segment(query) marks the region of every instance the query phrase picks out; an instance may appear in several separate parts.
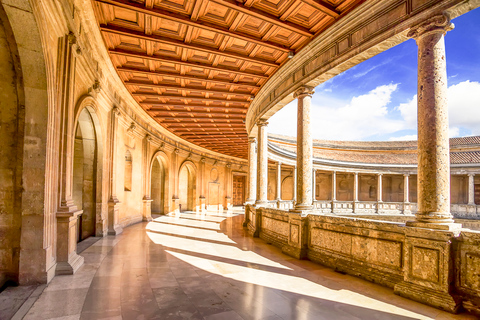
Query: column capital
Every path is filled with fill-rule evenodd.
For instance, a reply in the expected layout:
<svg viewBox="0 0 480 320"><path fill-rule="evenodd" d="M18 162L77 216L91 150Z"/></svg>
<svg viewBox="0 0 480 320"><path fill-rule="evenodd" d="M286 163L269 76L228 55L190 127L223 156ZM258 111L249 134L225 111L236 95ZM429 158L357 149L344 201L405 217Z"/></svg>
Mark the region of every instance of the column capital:
<svg viewBox="0 0 480 320"><path fill-rule="evenodd" d="M256 143L257 142L257 138L255 137L249 137L248 139L249 143Z"/></svg>
<svg viewBox="0 0 480 320"><path fill-rule="evenodd" d="M475 173L468 173L467 176L471 177L475 177Z"/></svg>
<svg viewBox="0 0 480 320"><path fill-rule="evenodd" d="M283 165L282 164L282 162L278 161L277 164L279 166Z"/></svg>
<svg viewBox="0 0 480 320"><path fill-rule="evenodd" d="M262 119L258 120L256 124L258 125L256 126L268 126L268 122L265 120Z"/></svg>
<svg viewBox="0 0 480 320"><path fill-rule="evenodd" d="M302 98L306 96L310 96L310 97L315 93L315 89L312 87L306 86L302 86L295 91L293 95L294 98Z"/></svg>
<svg viewBox="0 0 480 320"><path fill-rule="evenodd" d="M442 33L444 36L448 31L453 30L454 24L450 22L450 17L448 13L444 11L444 13L430 18L410 29L407 35L409 37L416 39L425 35L436 33Z"/></svg>
<svg viewBox="0 0 480 320"><path fill-rule="evenodd" d="M410 175L410 173L404 173L403 176L405 177L409 177Z"/></svg>

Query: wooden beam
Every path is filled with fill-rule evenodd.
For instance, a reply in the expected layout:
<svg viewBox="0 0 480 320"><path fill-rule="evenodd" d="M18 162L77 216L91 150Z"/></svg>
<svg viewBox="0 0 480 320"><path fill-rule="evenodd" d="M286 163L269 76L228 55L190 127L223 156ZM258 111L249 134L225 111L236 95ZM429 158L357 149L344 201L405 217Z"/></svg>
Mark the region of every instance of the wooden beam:
<svg viewBox="0 0 480 320"><path fill-rule="evenodd" d="M339 17L341 13L336 10L332 5L325 1L321 0L300 0L300 1L309 5L313 7L318 10L319 10L332 17L336 19L337 18Z"/></svg>
<svg viewBox="0 0 480 320"><path fill-rule="evenodd" d="M171 58L160 57L156 56L151 56L146 54L142 54L137 52L132 52L124 50L116 49L110 49L107 51L111 54L113 54L137 58L151 60L182 65L190 67L201 68L221 72L226 73L230 73L256 78L263 79L267 79L268 76L259 74L241 71L238 71L226 68L212 66L194 62L189 62Z"/></svg>
<svg viewBox="0 0 480 320"><path fill-rule="evenodd" d="M207 22L203 22L192 21L189 16L170 12L169 11L157 8L147 9L140 3L133 2L128 0L94 0L98 2L123 8L164 19L174 21L186 25L195 27L200 29L204 29L212 32L254 43L261 46L285 52L289 52L291 49L280 44L262 40L253 36L247 34L243 34L239 32L231 31L226 28Z"/></svg>
<svg viewBox="0 0 480 320"><path fill-rule="evenodd" d="M156 76L163 77L173 77L179 79L183 79L197 81L202 81L216 84L225 85L230 85L243 87L253 89L260 89L260 86L251 84L233 82L231 81L227 81L211 79L185 75L169 73L165 72L157 71L151 71L141 70L133 68L123 67L117 67L117 71L124 72L138 73L146 75Z"/></svg>
<svg viewBox="0 0 480 320"><path fill-rule="evenodd" d="M133 97L134 96L138 96L153 97L165 99L178 99L185 100L183 99L194 100L203 101L218 102L231 103L233 102L249 104L249 102L248 101L236 100L231 100L212 98L197 97L187 96L181 96L163 95L157 94L159 93L140 92L136 91L138 92L132 92ZM152 105L156 102L142 101L140 102L143 103L148 103ZM159 103L163 103L161 102L159 101Z"/></svg>
<svg viewBox="0 0 480 320"><path fill-rule="evenodd" d="M157 114L161 113L163 117L164 112L169 114L172 113L182 115L186 114L203 115L213 115L228 116L239 117L243 119L246 115L246 113L232 112L228 112L202 111L198 111L178 110L150 110L148 111L154 112L159 116L161 116Z"/></svg>
<svg viewBox="0 0 480 320"><path fill-rule="evenodd" d="M287 29L303 36L312 37L313 35L308 29L290 22L281 20L277 17L266 12L257 9L252 7L247 7L240 3L234 0L210 0L210 1L221 5L245 14L262 20L282 28Z"/></svg>
<svg viewBox="0 0 480 320"><path fill-rule="evenodd" d="M187 104L189 105L183 104L170 104L166 103L164 104L156 103L156 104L148 109L151 111L159 111L166 110L168 111L167 107L193 108L198 109L196 108L201 108L213 110L230 110L247 111L248 109L249 108L241 107L227 106L209 105ZM149 106L152 104L144 103L140 103L140 105L145 106Z"/></svg>
<svg viewBox="0 0 480 320"><path fill-rule="evenodd" d="M195 115L192 117L186 116L186 114L182 113L178 115L163 114L165 115L154 115L152 116L156 119L166 119L170 118L177 119L185 119L190 120L188 119L196 120L203 119L210 120L214 120L214 121L223 119L228 120L232 119L239 120L245 119L245 117L243 116L234 115L222 114L213 114L216 115L211 117L205 116L201 116Z"/></svg>
<svg viewBox="0 0 480 320"><path fill-rule="evenodd" d="M182 124L190 124L194 123L199 124L210 123L214 124L221 123L242 124L244 128L245 127L244 120L238 119L230 119L222 118L224 119L206 118L202 118L182 117L170 117L163 120L162 123L163 123L181 123L179 122L174 120L185 120L181 122ZM190 120L192 120L190 122L186 120ZM206 120L212 120L210 121L204 121Z"/></svg>
<svg viewBox="0 0 480 320"><path fill-rule="evenodd" d="M133 37L142 39L146 41L154 42L159 43L176 46L188 50L193 50L235 59L239 59L245 61L258 64L266 65L277 68L281 65L274 62L270 61L264 59L254 58L247 56L230 52L227 52L212 48L192 43L185 43L182 41L156 35L147 35L144 33L139 31L111 26L102 25L100 28L101 31L108 33Z"/></svg>
<svg viewBox="0 0 480 320"><path fill-rule="evenodd" d="M172 89L183 90L203 93L220 94L233 95L251 97L253 93L241 93L229 91L217 90L212 90L200 88L186 87L176 86L178 85L147 83L149 82L129 81L124 81L125 86L126 85L131 85L147 87Z"/></svg>

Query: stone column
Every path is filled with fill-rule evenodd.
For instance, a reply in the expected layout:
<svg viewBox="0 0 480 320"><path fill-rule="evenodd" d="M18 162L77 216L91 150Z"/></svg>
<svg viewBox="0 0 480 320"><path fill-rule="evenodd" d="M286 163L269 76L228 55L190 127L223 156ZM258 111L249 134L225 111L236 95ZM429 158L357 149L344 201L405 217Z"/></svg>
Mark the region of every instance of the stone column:
<svg viewBox="0 0 480 320"><path fill-rule="evenodd" d="M404 203L409 203L409 174L404 174Z"/></svg>
<svg viewBox="0 0 480 320"><path fill-rule="evenodd" d="M110 132L111 136L110 143L110 187L109 185L110 192L110 196L108 204L108 235L116 235L120 234L123 230L119 223L119 206L120 202L117 197L116 192L117 185L116 180L116 169L117 165L116 148L117 144L118 124L118 118L120 117L121 113L118 107L114 107L111 113Z"/></svg>
<svg viewBox="0 0 480 320"><path fill-rule="evenodd" d="M312 195L313 203L315 203L316 199L316 169L313 169L312 174Z"/></svg>
<svg viewBox="0 0 480 320"><path fill-rule="evenodd" d="M231 189L233 178L231 166L231 163L227 163L225 167L225 194L226 192L225 201L225 207L227 211L233 207L232 198L231 193L232 195Z"/></svg>
<svg viewBox="0 0 480 320"><path fill-rule="evenodd" d="M377 181L377 202L383 202L382 197L383 186L382 185L382 180L383 174L378 174Z"/></svg>
<svg viewBox="0 0 480 320"><path fill-rule="evenodd" d="M297 186L297 202L295 206L295 211L309 210L313 209L312 202L312 181L313 159L313 142L311 134L311 127L310 110L311 98L314 92L314 89L310 87L301 87L294 93L294 97L298 99L297 133Z"/></svg>
<svg viewBox="0 0 480 320"><path fill-rule="evenodd" d="M268 145L267 128L268 122L261 120L257 122L258 132L258 143L257 166L257 195L256 204L260 205L268 203L268 164Z"/></svg>
<svg viewBox="0 0 480 320"><path fill-rule="evenodd" d="M408 224L421 227L447 229L457 228L461 225L453 225L453 217L450 211L450 169L448 123L447 86L446 61L445 54L444 34L453 28L448 15L441 15L430 19L410 31L408 36L415 38L418 48L418 98L417 102L418 108L418 210L416 216L417 222Z"/></svg>
<svg viewBox="0 0 480 320"><path fill-rule="evenodd" d="M354 202L358 202L359 189L358 180L358 172L355 172L354 175L354 187L353 200Z"/></svg>
<svg viewBox="0 0 480 320"><path fill-rule="evenodd" d="M277 179L276 183L277 201L281 201L281 166L282 166L281 162L278 162L277 167Z"/></svg>
<svg viewBox="0 0 480 320"><path fill-rule="evenodd" d="M201 193L199 197L199 201L200 209L201 212L206 212L206 198L205 196L206 192L205 192L207 180L205 174L205 165L206 159L205 157L201 157L199 164L200 170L199 169L200 175L200 187Z"/></svg>
<svg viewBox="0 0 480 320"><path fill-rule="evenodd" d="M448 16L444 14L429 19L412 29L408 35L415 38L418 46L418 209L415 221L408 221L404 229L405 235L404 250L404 280L394 285L394 292L405 297L454 313L458 311L462 300L454 293L454 262L456 253L452 244L460 234L461 224L453 224L453 217L450 212L450 174L447 105L446 97L447 91L447 83L444 41L443 35L453 27Z"/></svg>
<svg viewBox="0 0 480 320"><path fill-rule="evenodd" d="M358 177L358 172L354 172L354 184L353 189L354 187L353 194L353 212L356 212L357 210L356 206L357 206L359 192Z"/></svg>
<svg viewBox="0 0 480 320"><path fill-rule="evenodd" d="M256 199L257 175L257 142L256 138L249 138L249 154L248 159L249 163L248 186L248 197L245 204L254 204Z"/></svg>
<svg viewBox="0 0 480 320"><path fill-rule="evenodd" d="M297 168L298 167L294 166L293 171L293 184L294 182L293 190L293 197L294 203L296 203L297 197L297 189L295 185L296 185L297 177Z"/></svg>
<svg viewBox="0 0 480 320"><path fill-rule="evenodd" d="M468 204L471 205L475 205L474 190L474 174L468 174Z"/></svg>
<svg viewBox="0 0 480 320"><path fill-rule="evenodd" d="M336 171L333 171L332 174L332 201L336 201Z"/></svg>

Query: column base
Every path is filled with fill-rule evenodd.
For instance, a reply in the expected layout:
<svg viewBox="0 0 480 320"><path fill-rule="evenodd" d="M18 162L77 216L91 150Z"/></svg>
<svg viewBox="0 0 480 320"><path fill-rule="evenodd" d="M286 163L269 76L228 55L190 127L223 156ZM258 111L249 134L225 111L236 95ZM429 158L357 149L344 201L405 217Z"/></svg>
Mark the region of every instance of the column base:
<svg viewBox="0 0 480 320"><path fill-rule="evenodd" d="M302 213L308 211L309 212L313 211L313 205L295 205L294 209L289 210L292 212Z"/></svg>
<svg viewBox="0 0 480 320"><path fill-rule="evenodd" d="M457 297L453 296L448 293L434 290L408 282L404 281L395 285L394 289L394 293L403 297L423 303L452 313L457 313L461 304L461 299Z"/></svg>
<svg viewBox="0 0 480 320"><path fill-rule="evenodd" d="M109 221L108 223L109 227L108 228L108 235L118 235L123 232L123 230L122 226L118 224L119 207L120 201L116 198L112 198L109 200L108 207L108 217Z"/></svg>
<svg viewBox="0 0 480 320"><path fill-rule="evenodd" d="M411 221L407 221L405 226L420 228L428 229L432 229L448 231L456 231L461 229L462 228L462 224L456 223L437 223L431 222Z"/></svg>
<svg viewBox="0 0 480 320"><path fill-rule="evenodd" d="M144 197L143 202L143 221L145 221L149 222L153 220L151 214L151 204L153 201L154 200L148 197Z"/></svg>
<svg viewBox="0 0 480 320"><path fill-rule="evenodd" d="M75 273L84 263L84 258L83 256L79 256L75 251L68 260L68 261L59 262L56 264L55 275L71 275Z"/></svg>

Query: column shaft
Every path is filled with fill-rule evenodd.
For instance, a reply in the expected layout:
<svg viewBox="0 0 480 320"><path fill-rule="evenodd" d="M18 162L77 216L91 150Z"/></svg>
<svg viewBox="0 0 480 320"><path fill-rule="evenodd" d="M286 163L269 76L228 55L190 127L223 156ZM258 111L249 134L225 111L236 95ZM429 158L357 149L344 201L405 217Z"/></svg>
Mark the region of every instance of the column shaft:
<svg viewBox="0 0 480 320"><path fill-rule="evenodd" d="M444 34L453 27L449 20L448 16L438 16L409 32L409 36L415 37L418 47L418 98L417 102L418 108L418 211L416 215L417 225L432 228L451 228L445 225L453 224L453 217L450 212L450 169L448 123L447 82Z"/></svg>
<svg viewBox="0 0 480 320"><path fill-rule="evenodd" d="M382 188L383 190L382 181L382 174L378 174L377 182L378 180L377 187L377 200L378 202L382 202Z"/></svg>
<svg viewBox="0 0 480 320"><path fill-rule="evenodd" d="M474 174L469 174L468 177L468 203L469 205L473 205L475 204L474 193Z"/></svg>
<svg viewBox="0 0 480 320"><path fill-rule="evenodd" d="M277 181L276 188L277 196L277 200L281 200L281 166L282 166L281 162L278 162L277 167Z"/></svg>
<svg viewBox="0 0 480 320"><path fill-rule="evenodd" d="M297 133L297 196L298 200L294 209L298 211L303 210L310 210L313 208L312 203L312 181L313 159L313 142L311 134L310 106L311 102L311 98L314 92L313 88L307 87L303 87L296 91L294 95L298 100Z"/></svg>
<svg viewBox="0 0 480 320"><path fill-rule="evenodd" d="M264 121L260 121L257 123L258 131L258 143L257 166L257 195L256 204L264 204L268 202L267 194L268 190L268 156L267 133L267 127L268 123Z"/></svg>
<svg viewBox="0 0 480 320"><path fill-rule="evenodd" d="M336 171L333 171L332 174L332 201L336 201Z"/></svg>
<svg viewBox="0 0 480 320"><path fill-rule="evenodd" d="M358 195L359 191L358 180L358 174L356 171L354 174L354 187L353 200L354 202L358 202Z"/></svg>
<svg viewBox="0 0 480 320"><path fill-rule="evenodd" d="M257 176L257 143L256 145L257 139L255 138L249 138L249 159L248 157L249 162L248 187L248 197L246 201L247 203L251 204L255 203L256 198Z"/></svg>
<svg viewBox="0 0 480 320"><path fill-rule="evenodd" d="M316 200L316 169L313 169L312 176L312 194L313 202L317 201Z"/></svg>
<svg viewBox="0 0 480 320"><path fill-rule="evenodd" d="M405 203L409 203L409 174L405 174L404 177L404 201Z"/></svg>
<svg viewBox="0 0 480 320"><path fill-rule="evenodd" d="M296 186L297 178L297 167L295 166L293 170L293 199L296 203L297 197L297 190Z"/></svg>

